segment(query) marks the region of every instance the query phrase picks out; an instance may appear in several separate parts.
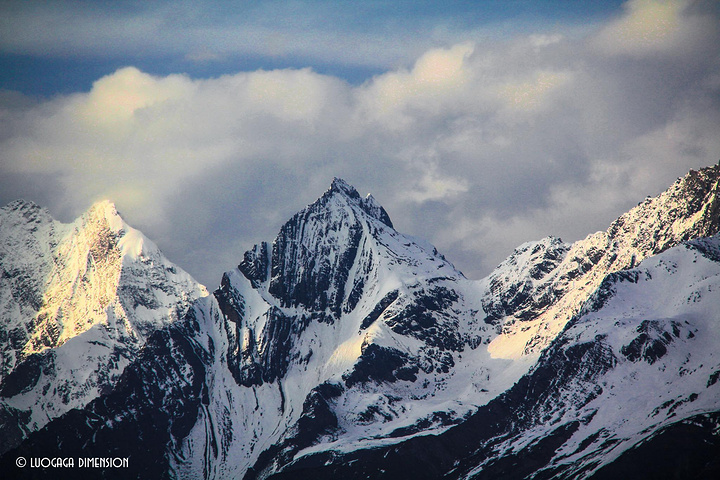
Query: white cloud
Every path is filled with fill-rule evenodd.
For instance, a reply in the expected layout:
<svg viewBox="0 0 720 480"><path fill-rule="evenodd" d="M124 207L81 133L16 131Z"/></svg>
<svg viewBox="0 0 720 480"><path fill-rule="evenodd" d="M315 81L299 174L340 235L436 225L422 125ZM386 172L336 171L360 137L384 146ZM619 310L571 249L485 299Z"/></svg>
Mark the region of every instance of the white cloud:
<svg viewBox="0 0 720 480"><path fill-rule="evenodd" d="M510 83L499 86L499 95L506 100L508 107L513 110L536 110L541 108L548 93L555 89L560 87L571 79L571 74L564 72L557 72L543 70L533 73L529 80L518 83Z"/></svg>
<svg viewBox="0 0 720 480"><path fill-rule="evenodd" d="M77 116L88 122L89 126L105 126L111 128L122 128L122 124L130 123L138 110L186 96L191 85L186 77L174 75L160 79L144 73L133 67L119 69L113 74L102 78L94 83L93 87L76 112L69 112L69 116Z"/></svg>
<svg viewBox="0 0 720 480"><path fill-rule="evenodd" d="M662 50L673 44L680 29L679 17L688 2L683 0L631 0L626 6L628 10L628 14L605 28L597 41L605 44L606 48L629 52L636 52L641 53L647 51Z"/></svg>
<svg viewBox="0 0 720 480"><path fill-rule="evenodd" d="M544 47L558 43L563 40L564 36L556 33L557 34L535 34L529 36L529 40L532 46L538 49Z"/></svg>
<svg viewBox="0 0 720 480"><path fill-rule="evenodd" d="M472 53L474 49L474 45L470 44L453 45L450 49L434 49L426 53L418 59L411 73L413 79L413 83L418 87L444 87L442 88L454 87L465 82L467 74L464 67L465 61Z"/></svg>
<svg viewBox="0 0 720 480"><path fill-rule="evenodd" d="M465 22L453 21L451 16L431 25L420 12L422 6L388 8L381 4L359 2L351 8L336 2L180 2L163 0L147 2L115 2L111 5L90 2L26 0L22 2L0 2L0 52L22 55L101 59L130 57L139 60L170 58L204 64L232 59L240 62L254 58L289 61L285 65L297 65L300 60L315 64L330 64L376 68L391 68L409 62L434 45L450 45L473 35L475 26L468 27ZM399 9L408 14L401 23L393 18Z"/></svg>
<svg viewBox="0 0 720 480"><path fill-rule="evenodd" d="M469 85L472 73L468 68L468 60L475 48L472 43L463 43L447 49L433 49L427 52L418 59L410 71L403 70L385 73L374 78L366 85L359 89L358 94L360 105L360 112L364 119L378 122L386 128L396 130L408 127L412 125L418 112L422 111L427 115L443 115L443 110L459 108L458 101L467 100L466 89Z"/></svg>
<svg viewBox="0 0 720 480"><path fill-rule="evenodd" d="M429 49L408 68L393 68L357 86L310 69L260 70L200 80L184 75L153 76L129 66L97 80L90 91L34 102L17 95L0 94L0 190L3 201L32 194L68 219L84 210L98 197L112 198L129 221L157 240L170 257L213 286L253 242L274 236L283 221L322 193L334 176L344 177L364 192L370 191L386 207L399 230L430 239L468 275L484 274L521 243L551 234L572 240L605 227L615 217L649 194L655 194L687 170L720 160L720 62L709 46L678 56L676 43L699 46L701 39L683 33L702 19L704 37L715 40L720 28L707 22L708 13L680 3L634 2L625 14L590 38L547 32L500 42L462 42L450 47ZM661 35L651 27L642 37L637 18L651 18L668 18L659 47L643 43L649 35ZM623 26L634 46L615 45L606 36ZM613 57L651 51L653 61L629 61Z"/></svg>
<svg viewBox="0 0 720 480"><path fill-rule="evenodd" d="M691 54L696 48L709 46L717 34L716 22L718 18L712 14L712 4L709 11L704 4L708 2L686 0L630 0L625 6L626 11L625 15L604 27L594 40L596 47L602 52L608 54L624 54L632 56L642 56L662 54ZM708 32L714 37L708 38Z"/></svg>

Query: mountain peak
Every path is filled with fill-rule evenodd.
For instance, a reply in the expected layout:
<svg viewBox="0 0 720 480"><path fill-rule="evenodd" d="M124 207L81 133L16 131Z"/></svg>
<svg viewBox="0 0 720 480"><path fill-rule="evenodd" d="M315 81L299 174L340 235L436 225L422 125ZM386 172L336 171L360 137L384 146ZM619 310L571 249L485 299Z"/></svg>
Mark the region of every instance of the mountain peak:
<svg viewBox="0 0 720 480"><path fill-rule="evenodd" d="M18 199L13 201L12 201L2 208L7 211L13 210L38 209L42 208L33 202L22 199Z"/></svg>
<svg viewBox="0 0 720 480"><path fill-rule="evenodd" d="M351 185L341 178L334 177L330 188L316 203L324 204L330 198L339 194L351 205L359 207L364 213L370 216L388 226L394 228L389 216L386 211L375 199L370 193L365 198L361 197L357 190Z"/></svg>
<svg viewBox="0 0 720 480"><path fill-rule="evenodd" d="M18 215L24 218L29 223L42 221L43 219L49 221L51 218L49 211L33 202L21 199L17 199L9 203L0 210L3 215Z"/></svg>
<svg viewBox="0 0 720 480"><path fill-rule="evenodd" d="M565 326L572 316L577 313L593 291L598 288L607 275L634 267L645 258L661 253L685 241L716 235L720 232L720 164L687 173L657 197L649 197L613 222L607 230L595 233L559 251L556 260L541 269L547 280L537 284L527 279L522 270L517 283L496 281L495 288L509 292L509 297L493 307L493 312L500 311L507 305L511 305L511 320L505 321L506 329L489 347L495 356L506 358L518 358L523 355L539 353ZM508 275L501 269L490 278L499 277L502 281ZM533 300L544 296L549 300L537 302ZM519 317L523 322L515 322ZM528 293L537 290L535 294Z"/></svg>
<svg viewBox="0 0 720 480"><path fill-rule="evenodd" d="M91 209L110 213L113 214L117 214L117 210L114 202L105 199L95 202L91 207Z"/></svg>
<svg viewBox="0 0 720 480"><path fill-rule="evenodd" d="M368 213L389 227L394 228L393 224L389 216L386 211L375 199L371 194L368 194L361 202L363 209Z"/></svg>
<svg viewBox="0 0 720 480"><path fill-rule="evenodd" d="M112 229L122 229L124 222L117 210L115 204L109 200L101 200L94 203L86 212L86 213L82 216L88 220L106 221Z"/></svg>
<svg viewBox="0 0 720 480"><path fill-rule="evenodd" d="M335 176L330 186L329 192L341 193L346 195L351 198L360 198L360 196L356 189L351 185L341 178Z"/></svg>
<svg viewBox="0 0 720 480"><path fill-rule="evenodd" d="M680 242L695 238L716 235L720 230L720 201L717 196L720 191L720 164L697 170L692 170L684 176L679 178L669 189L657 196L647 199L612 223L606 234L613 238L627 238L638 255L644 257L662 252Z"/></svg>
<svg viewBox="0 0 720 480"><path fill-rule="evenodd" d="M13 357L0 355L10 381L0 384L0 430L11 433L0 440L0 469L15 468L16 459L41 451L60 459L81 450L89 458L115 451L134 457L127 472L134 477L301 478L357 477L416 478L512 477L615 478L630 470L647 479L673 471L685 477L717 472L717 427L720 422L720 366L716 357L717 307L720 302L720 237L691 240L720 232L720 170L720 166L690 172L659 197L646 199L603 231L570 245L552 237L523 244L486 279L466 280L433 247L395 231L380 204L337 177L323 195L286 222L273 242L263 242L247 252L236 271L227 272L214 296L198 301L198 287L182 282L181 271L164 260L143 236L124 224L111 202L100 202L69 227L38 226L22 214L22 202L0 216L0 220L21 227L20 241L0 243L0 312L29 314L0 324L0 337L9 340ZM19 261L38 257L43 268L29 271ZM30 333L38 348L22 351ZM675 464L657 466L657 457L672 458ZM1 302L15 295L19 301L5 308ZM73 327L71 342L59 343ZM16 450L8 449L28 436Z"/></svg>

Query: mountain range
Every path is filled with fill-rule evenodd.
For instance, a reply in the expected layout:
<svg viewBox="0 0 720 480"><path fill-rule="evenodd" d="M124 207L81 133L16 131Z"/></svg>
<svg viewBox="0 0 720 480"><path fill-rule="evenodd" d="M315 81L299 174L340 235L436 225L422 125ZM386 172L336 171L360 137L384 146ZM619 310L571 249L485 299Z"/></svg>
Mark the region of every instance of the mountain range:
<svg viewBox="0 0 720 480"><path fill-rule="evenodd" d="M485 279L469 280L429 243L396 231L386 210L371 196L362 197L353 187L337 177L319 199L290 218L272 241L262 242L238 256L238 265L225 273L213 294L163 256L155 244L124 222L110 202L98 203L72 224L58 223L46 210L29 202L15 201L0 211L0 465L21 478L76 477L74 469L18 467L16 458L128 458L127 466L86 471L101 478L429 478L568 478L716 478L720 473L720 214L718 200L720 165L688 173L657 197L646 199L602 231L570 244L553 236L521 245Z"/></svg>

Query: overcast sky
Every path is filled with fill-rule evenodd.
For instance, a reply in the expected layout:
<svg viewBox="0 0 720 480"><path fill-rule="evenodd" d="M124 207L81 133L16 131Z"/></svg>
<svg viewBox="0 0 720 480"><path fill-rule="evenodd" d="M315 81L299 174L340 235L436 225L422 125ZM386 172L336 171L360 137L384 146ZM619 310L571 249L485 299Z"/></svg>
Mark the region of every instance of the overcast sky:
<svg viewBox="0 0 720 480"><path fill-rule="evenodd" d="M273 239L285 219L321 195L337 175L382 203L399 231L428 239L470 278L484 276L521 243L553 234L571 242L601 229L649 195L656 195L689 170L720 161L720 2L671 0L581 1L485 1L468 2L253 1L230 7L231 2L0 2L0 205L21 197L46 206L59 220L71 221L100 199L112 199L125 219L158 243L166 255L212 289L255 242Z"/></svg>

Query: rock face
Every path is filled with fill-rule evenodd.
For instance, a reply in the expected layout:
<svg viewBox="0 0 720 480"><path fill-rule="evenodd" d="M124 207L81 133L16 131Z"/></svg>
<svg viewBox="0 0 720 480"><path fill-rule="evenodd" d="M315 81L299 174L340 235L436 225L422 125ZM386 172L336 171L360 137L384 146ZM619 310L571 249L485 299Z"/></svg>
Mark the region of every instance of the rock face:
<svg viewBox="0 0 720 480"><path fill-rule="evenodd" d="M719 472L720 437L716 433L720 424L718 379L720 366L717 306L720 299L720 263L714 253L720 246L720 237L687 242L646 260L633 269L609 275L598 290L544 352L530 372L508 390L471 415L465 422L436 436L419 437L392 447L359 450L339 456L324 452L298 459L275 478L714 478ZM682 449L664 450L683 442ZM681 435L682 442L672 436Z"/></svg>
<svg viewBox="0 0 720 480"><path fill-rule="evenodd" d="M238 268L226 272L213 296L196 295L190 308L149 326L126 315L139 340L118 367L109 386L33 434L32 428L16 436L0 463L13 470L15 458L41 451L56 451L58 456L132 457L130 469L103 473L107 476L159 478L614 478L626 468L636 478L711 476L719 470L720 367L717 307L720 303L720 213L716 208L720 166L689 173L658 197L646 200L603 231L570 245L554 237L524 244L484 280L469 281L429 244L395 231L385 209L338 178L327 192L283 225L274 241L259 243L241 256ZM27 338L5 331L14 356L0 391L9 398L42 396L29 382L42 386L68 344L110 320L101 320L64 340L64 319L47 304L45 279L56 265L42 260L67 240L53 242L61 228L34 206L40 226L21 240L33 254L25 267L6 267L9 292L27 292L2 306L48 327L25 331ZM100 286L120 261L119 283L96 294L82 312L132 311L157 313L164 268L147 269L119 230L99 228L85 261ZM694 448L679 448L674 458L652 461L659 449L678 444L677 435ZM22 411L7 403L2 415L21 425ZM122 269L138 268L137 283L123 282ZM12 225L33 223L16 213ZM93 371L96 361L79 369ZM36 477L54 473L35 470Z"/></svg>
<svg viewBox="0 0 720 480"><path fill-rule="evenodd" d="M598 232L571 245L560 246L557 242L547 247L549 259L543 259L538 273L529 271L537 263L532 260L526 270L510 269L516 278L510 280L502 269L490 276L492 291L515 291L515 305L511 310L499 311L497 322L502 325L502 333L489 348L495 357L516 358L526 355L538 355L559 333L600 285L608 274L633 267L646 258L662 252L684 241L711 236L720 232L720 203L719 190L720 166L716 165L699 171L693 171L678 180L666 191L657 197L647 199L612 223L606 232Z"/></svg>
<svg viewBox="0 0 720 480"><path fill-rule="evenodd" d="M123 222L111 203L100 202L72 224L62 224L53 220L47 211L29 202L17 201L3 208L0 214L0 316L0 347L0 423L6 435L0 445L2 452L15 445L25 436L73 408L82 408L93 399L112 389L124 368L134 360L149 335L181 317L194 301L208 292L179 268L168 261L152 242Z"/></svg>
<svg viewBox="0 0 720 480"><path fill-rule="evenodd" d="M230 419L235 432L239 424L251 440L237 439L235 463L244 455L244 465L223 465L223 475L265 476L307 447L350 448L371 436L376 441L396 442L408 435L457 423L473 407L453 397L470 397L465 381L474 376L488 384L490 371L471 372L469 368L456 369L465 351L475 351L495 330L481 320L477 285L469 281L431 246L396 232L385 210L369 196L364 198L345 182L336 178L325 195L287 221L272 244L265 242L247 251L237 269L226 273L215 296L226 321L223 334L228 347L224 361L238 389L236 402L211 402L210 411L235 411L238 403L256 408ZM194 450L208 433L199 429L186 444Z"/></svg>

